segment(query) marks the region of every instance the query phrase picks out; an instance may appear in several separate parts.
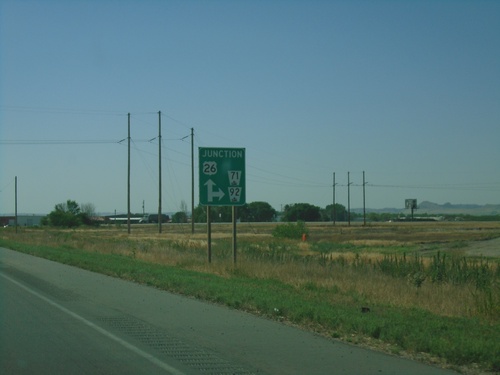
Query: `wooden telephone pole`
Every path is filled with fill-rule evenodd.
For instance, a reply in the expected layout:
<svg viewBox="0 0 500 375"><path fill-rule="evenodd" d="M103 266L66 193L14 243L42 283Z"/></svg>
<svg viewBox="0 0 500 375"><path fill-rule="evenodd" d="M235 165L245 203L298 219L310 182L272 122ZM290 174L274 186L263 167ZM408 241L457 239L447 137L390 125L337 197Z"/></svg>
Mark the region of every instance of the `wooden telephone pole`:
<svg viewBox="0 0 500 375"><path fill-rule="evenodd" d="M131 217L130 208L130 165L131 167L130 158L130 148L131 144L130 129L130 113L128 113L128 163L127 192L127 220L128 234L132 233L131 232L131 228L130 221Z"/></svg>
<svg viewBox="0 0 500 375"><path fill-rule="evenodd" d="M350 172L348 172L348 185L347 183L348 191L348 213L347 211L348 219L348 226L350 226L350 184L351 186L350 179Z"/></svg>
<svg viewBox="0 0 500 375"><path fill-rule="evenodd" d="M365 195L365 188L366 184L365 179L365 171L363 171L363 214L364 226L366 226L366 212Z"/></svg>
<svg viewBox="0 0 500 375"><path fill-rule="evenodd" d="M161 134L161 111L158 112L159 120L159 133L158 137L159 147L159 194L158 215L158 229L159 233L162 233L162 177L161 156L162 137Z"/></svg>
<svg viewBox="0 0 500 375"><path fill-rule="evenodd" d="M17 176L15 176L15 231L17 234L18 230L18 195L17 190L18 192L17 183Z"/></svg>
<svg viewBox="0 0 500 375"><path fill-rule="evenodd" d="M194 234L194 227L195 229L194 222L194 128L191 128L191 233Z"/></svg>
<svg viewBox="0 0 500 375"><path fill-rule="evenodd" d="M333 225L337 224L336 223L336 206L335 208L336 200L336 185L335 176L335 172L333 172L333 200L332 215Z"/></svg>

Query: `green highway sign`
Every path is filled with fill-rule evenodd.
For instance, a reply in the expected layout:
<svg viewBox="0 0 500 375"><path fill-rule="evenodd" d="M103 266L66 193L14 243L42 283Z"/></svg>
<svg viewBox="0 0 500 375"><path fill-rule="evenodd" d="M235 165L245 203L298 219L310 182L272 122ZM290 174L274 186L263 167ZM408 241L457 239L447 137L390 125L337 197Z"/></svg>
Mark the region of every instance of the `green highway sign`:
<svg viewBox="0 0 500 375"><path fill-rule="evenodd" d="M209 148L199 147L199 182L200 204L207 206L240 206L246 204L245 185L245 148Z"/></svg>

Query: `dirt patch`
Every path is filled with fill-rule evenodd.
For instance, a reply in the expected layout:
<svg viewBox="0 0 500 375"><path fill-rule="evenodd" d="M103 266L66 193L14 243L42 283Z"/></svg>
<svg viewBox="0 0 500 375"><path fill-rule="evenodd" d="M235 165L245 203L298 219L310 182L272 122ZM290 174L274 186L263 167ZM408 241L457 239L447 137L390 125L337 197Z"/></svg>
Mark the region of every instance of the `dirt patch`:
<svg viewBox="0 0 500 375"><path fill-rule="evenodd" d="M480 256L489 257L500 258L500 238L496 238L491 240L477 241L473 242L468 245L465 251L466 254L470 256Z"/></svg>

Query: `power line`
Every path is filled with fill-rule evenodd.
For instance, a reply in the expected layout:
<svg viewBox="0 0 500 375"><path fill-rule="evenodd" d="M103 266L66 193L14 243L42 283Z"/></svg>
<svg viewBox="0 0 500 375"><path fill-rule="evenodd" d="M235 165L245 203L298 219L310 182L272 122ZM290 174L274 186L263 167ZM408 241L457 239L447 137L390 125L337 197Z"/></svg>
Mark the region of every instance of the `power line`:
<svg viewBox="0 0 500 375"><path fill-rule="evenodd" d="M474 184L447 184L425 185L391 185L371 184L367 184L368 186L378 188L388 188L395 189L393 188L404 189L416 189L445 190L470 190L493 191L500 191L500 183L478 183ZM490 185L488 186L481 186L483 185Z"/></svg>
<svg viewBox="0 0 500 375"><path fill-rule="evenodd" d="M3 193L4 189L5 190L13 184L13 181L8 182L5 186L4 185L1 189L0 187L0 193Z"/></svg>
<svg viewBox="0 0 500 375"><path fill-rule="evenodd" d="M500 191L500 182L490 182L488 183L441 184L423 185L407 185L385 184L378 184L366 183L366 185L375 188L438 190L466 190L489 191ZM102 139L80 140L0 140L0 145L74 145L119 144L128 139L126 138L119 140ZM281 174L274 171L270 171L250 165L249 168L277 177L282 178L287 180L282 180L274 178L262 177L257 175L253 175L255 181L259 181L271 185L281 185L293 187L326 187L330 185L322 183L317 183ZM149 139L141 139L133 140L134 144L141 143L151 143L157 139L157 136ZM162 139L168 141L180 141L184 142L187 136L178 138ZM170 151L186 157L189 155L172 149ZM355 184L351 182L350 186L360 187L364 184ZM346 187L349 185L343 184L336 184L340 187Z"/></svg>
<svg viewBox="0 0 500 375"><path fill-rule="evenodd" d="M161 116L166 117L175 122L189 129L193 128L194 127L190 125L177 119L173 118L173 117L162 112Z"/></svg>
<svg viewBox="0 0 500 375"><path fill-rule="evenodd" d="M126 112L120 111L103 110L95 109L60 108L40 107L18 106L5 106L1 105L0 108L3 111L19 112L38 113L63 114L68 114L87 115L92 114L116 116L126 116Z"/></svg>
<svg viewBox="0 0 500 375"><path fill-rule="evenodd" d="M119 143L122 141L112 140L0 140L0 144L7 145L54 145L75 144L108 144Z"/></svg>
<svg viewBox="0 0 500 375"><path fill-rule="evenodd" d="M73 145L78 144L119 144L128 139L126 138L119 140L0 140L0 145L65 145L69 144ZM144 139L134 140L134 142L139 143L146 143L150 142L156 138L151 139Z"/></svg>

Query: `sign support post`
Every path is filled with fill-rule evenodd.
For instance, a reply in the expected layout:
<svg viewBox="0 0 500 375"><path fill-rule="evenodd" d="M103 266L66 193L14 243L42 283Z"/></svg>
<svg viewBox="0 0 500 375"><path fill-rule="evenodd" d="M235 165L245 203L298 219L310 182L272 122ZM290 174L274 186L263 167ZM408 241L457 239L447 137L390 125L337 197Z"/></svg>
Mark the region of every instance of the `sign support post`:
<svg viewBox="0 0 500 375"><path fill-rule="evenodd" d="M211 207L209 206L207 206L207 257L208 263L211 263Z"/></svg>
<svg viewBox="0 0 500 375"><path fill-rule="evenodd" d="M237 260L237 228L236 223L237 219L236 218L237 210L236 206L232 206L232 238L233 258L233 263L236 264Z"/></svg>

